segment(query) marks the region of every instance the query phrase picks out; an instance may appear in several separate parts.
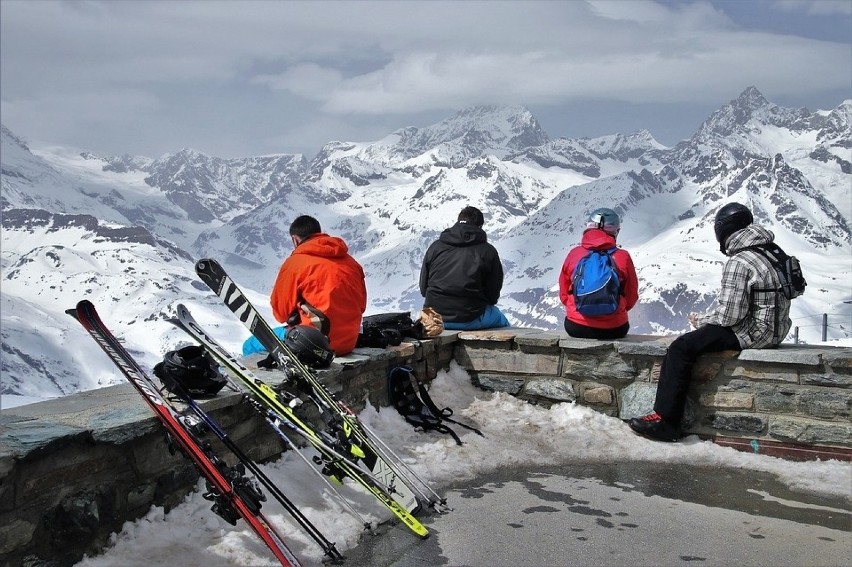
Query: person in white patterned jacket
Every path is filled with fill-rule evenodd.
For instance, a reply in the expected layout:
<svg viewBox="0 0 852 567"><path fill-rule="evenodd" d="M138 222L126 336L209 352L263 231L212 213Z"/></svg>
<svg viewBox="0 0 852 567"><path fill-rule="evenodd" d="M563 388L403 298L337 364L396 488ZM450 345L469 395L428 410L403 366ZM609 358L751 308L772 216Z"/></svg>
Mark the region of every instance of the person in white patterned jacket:
<svg viewBox="0 0 852 567"><path fill-rule="evenodd" d="M688 321L694 329L671 342L662 364L653 413L632 419L627 423L636 433L655 440L676 441L682 436L681 425L693 367L699 355L711 352L775 347L785 338L792 325L789 315L791 301L778 291L782 283L780 277L767 257L759 251L760 247L774 243L774 234L766 228L754 224L753 216L749 208L739 203L729 203L720 208L714 222L715 235L721 250L728 258L723 270L721 288L714 311L702 316L692 313L688 314Z"/></svg>

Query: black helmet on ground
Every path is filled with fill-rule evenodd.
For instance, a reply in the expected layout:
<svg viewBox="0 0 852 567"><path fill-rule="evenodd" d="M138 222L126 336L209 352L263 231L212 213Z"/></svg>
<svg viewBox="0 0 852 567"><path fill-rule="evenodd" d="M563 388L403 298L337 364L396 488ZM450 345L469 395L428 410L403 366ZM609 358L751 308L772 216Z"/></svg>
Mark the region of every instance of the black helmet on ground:
<svg viewBox="0 0 852 567"><path fill-rule="evenodd" d="M160 380L165 388L172 393L179 387L192 398L214 396L225 386L227 379L220 371L219 365L203 347L192 345L168 352L163 361L154 366L154 373Z"/></svg>
<svg viewBox="0 0 852 567"><path fill-rule="evenodd" d="M727 240L733 233L750 225L754 220L751 212L746 206L739 203L733 202L725 205L717 212L714 224L714 229L717 241L720 245L720 252L726 253L725 244Z"/></svg>
<svg viewBox="0 0 852 567"><path fill-rule="evenodd" d="M323 368L328 367L335 355L331 348L327 337L316 328L306 325L299 325L288 329L284 340L285 344L297 357L302 363L312 367Z"/></svg>

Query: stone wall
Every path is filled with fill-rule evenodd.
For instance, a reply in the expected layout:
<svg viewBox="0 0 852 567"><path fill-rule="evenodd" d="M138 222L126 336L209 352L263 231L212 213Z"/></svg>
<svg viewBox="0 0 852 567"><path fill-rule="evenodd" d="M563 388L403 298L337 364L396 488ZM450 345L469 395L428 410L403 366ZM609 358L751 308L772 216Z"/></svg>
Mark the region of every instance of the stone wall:
<svg viewBox="0 0 852 567"><path fill-rule="evenodd" d="M776 349L731 351L702 356L695 367L683 425L686 432L740 448L795 458L812 458L817 455L849 459L852 440L850 413L852 406L852 348L793 345L783 345ZM652 412L661 360L674 337L632 336L614 342L567 338L564 334L518 329L459 333L455 359L470 372L475 383L486 389L506 392L536 403L575 402L625 420Z"/></svg>
<svg viewBox="0 0 852 567"><path fill-rule="evenodd" d="M76 564L85 553L94 554L107 543L110 534L120 530L124 522L144 516L153 505L170 509L195 487L200 476L187 458L168 452L163 428L135 389L128 383L1 411L0 416L0 566L58 567ZM448 366L453 353L454 334L418 345L408 344L386 349L359 349L355 354L336 360L331 369L317 373L330 390L356 411L364 408L368 398L376 406L387 406L387 372L394 365L411 365L420 377L434 378L439 368ZM222 390L215 398L198 403L248 456L259 462L278 457L286 445L249 404L241 403L242 394ZM281 382L284 373L259 371L255 374L273 387ZM219 455L233 465L233 457L213 437L213 445Z"/></svg>
<svg viewBox="0 0 852 567"><path fill-rule="evenodd" d="M170 509L195 487L199 476L186 458L167 452L162 428L130 383L0 412L0 566L70 566L87 553L95 553L124 522L144 516L153 504ZM384 349L359 349L350 356L336 359L331 369L318 373L321 380L342 400L358 411L368 400L375 406L387 406L387 371L400 364L412 366L420 378L430 380L454 359L469 371L475 383L485 389L507 392L534 403L575 402L624 419L647 413L652 405L660 363L671 338L633 336L617 341L571 340L562 333L512 329L474 332L447 332L436 339ZM784 345L778 349L704 356L699 362L687 412L687 431L742 449L800 458L817 457L851 458L852 349ZM224 391L201 404L243 450L259 462L277 457L285 445L238 393ZM274 386L284 377L278 372L258 371L257 376Z"/></svg>

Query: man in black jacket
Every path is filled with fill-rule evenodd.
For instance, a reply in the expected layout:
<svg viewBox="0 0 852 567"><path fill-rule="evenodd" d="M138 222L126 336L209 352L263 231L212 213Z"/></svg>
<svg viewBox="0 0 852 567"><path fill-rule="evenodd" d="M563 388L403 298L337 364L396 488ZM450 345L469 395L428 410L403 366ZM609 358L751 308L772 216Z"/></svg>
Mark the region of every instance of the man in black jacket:
<svg viewBox="0 0 852 567"><path fill-rule="evenodd" d="M484 218L481 210L468 205L460 213L456 224L442 232L438 240L431 244L424 257L420 275L420 290L425 299L424 307L431 307L443 316L445 330L470 330L510 326L508 320L496 306L503 283L503 271L498 252L487 240L486 234L482 229Z"/></svg>

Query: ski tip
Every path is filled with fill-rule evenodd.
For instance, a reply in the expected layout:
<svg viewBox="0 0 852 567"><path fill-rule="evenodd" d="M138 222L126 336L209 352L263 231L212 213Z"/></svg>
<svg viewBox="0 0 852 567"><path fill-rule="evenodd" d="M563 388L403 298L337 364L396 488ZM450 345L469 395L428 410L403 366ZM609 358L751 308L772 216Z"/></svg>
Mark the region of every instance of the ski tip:
<svg viewBox="0 0 852 567"><path fill-rule="evenodd" d="M176 306L176 312L179 318L190 318L190 312L188 308L182 303L178 303Z"/></svg>
<svg viewBox="0 0 852 567"><path fill-rule="evenodd" d="M65 313L71 316L76 319L78 319L77 312L76 308L65 309Z"/></svg>
<svg viewBox="0 0 852 567"><path fill-rule="evenodd" d="M202 258L197 261L195 265L196 271L204 271L208 270L210 265L215 265L216 261L210 258Z"/></svg>

